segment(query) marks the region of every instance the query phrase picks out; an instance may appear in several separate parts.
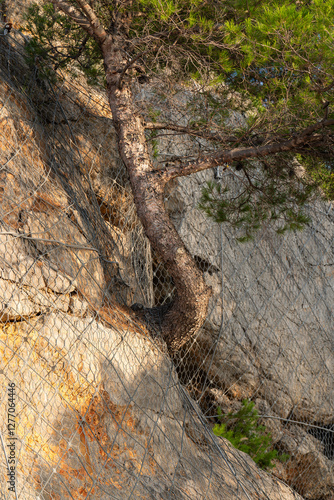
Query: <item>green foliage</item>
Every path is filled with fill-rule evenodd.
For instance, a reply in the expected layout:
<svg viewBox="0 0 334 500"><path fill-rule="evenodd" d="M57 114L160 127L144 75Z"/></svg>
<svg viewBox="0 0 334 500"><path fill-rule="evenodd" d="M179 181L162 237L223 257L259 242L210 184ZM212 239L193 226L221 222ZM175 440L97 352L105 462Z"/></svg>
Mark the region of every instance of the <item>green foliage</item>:
<svg viewBox="0 0 334 500"><path fill-rule="evenodd" d="M217 181L207 182L202 191L199 208L218 223L228 222L235 228L240 230L241 236L237 239L241 242L249 241L263 224L271 224L279 234L291 231L301 230L311 221L304 211L306 203L310 201L316 190L316 184L297 178L292 167L287 158L286 165L282 164L279 168L268 164L259 164L255 167L249 163L237 164L238 176L243 179L242 187L237 193L231 194L229 187L223 185Z"/></svg>
<svg viewBox="0 0 334 500"><path fill-rule="evenodd" d="M334 167L333 162L323 161L320 159L309 158L304 156L304 157L299 156L300 160L304 166L310 177L318 187L323 198L329 201L334 200Z"/></svg>
<svg viewBox="0 0 334 500"><path fill-rule="evenodd" d="M333 31L334 5L332 0L297 1L281 0L223 0L91 0L90 4L109 33L115 34L127 61L140 55L146 54L136 60L144 69L146 78L160 76L167 88L172 89L176 87L200 89L188 103L186 113L189 117L189 125L196 131L211 131L221 136L233 134L236 139L233 143L221 144L221 148L248 147L289 139L308 126L325 119L324 102L334 103L333 69L334 65L334 48ZM262 163L244 162L242 171L238 173L241 188L235 195L217 182L207 184L203 189L200 208L218 222L228 222L241 230L240 241L248 241L263 224L273 223L279 233L302 229L309 221L304 211L305 205L319 189L328 200L334 197L333 162L333 142L331 137L320 151L310 147L309 154L300 158L307 174L302 179L295 176L291 168L293 156L287 154L273 155ZM41 6L31 4L27 14L27 28L32 37L26 48L28 62L33 67L38 66L40 75L55 79L59 69L65 68L75 74L80 70L91 84L104 83L104 73L100 50L96 41L50 3L45 3ZM229 119L233 110L243 111L245 125L231 126ZM146 136L151 142L154 158L159 155L156 133L151 132ZM329 104L325 117L334 118L334 105ZM123 79L136 76L136 69L130 68ZM213 151L219 143L213 141L206 151ZM146 108L146 116L150 116L150 110ZM77 6L75 0L69 1Z"/></svg>
<svg viewBox="0 0 334 500"><path fill-rule="evenodd" d="M292 3L288 0L279 2L248 0L246 10L244 1L205 2L178 0L173 1L159 0L144 0L130 3L135 11L144 13L144 16L134 16L129 31L129 37L147 36L165 32L165 36L159 39L158 43L152 45L152 52L158 51L163 56L165 48L166 59L163 63L171 67L175 63L176 55L184 64L183 77L187 73L192 76L196 74L201 78L206 74L211 79L223 76L230 86L246 93L258 102L260 95L274 111L288 108L293 110L295 125L298 125L297 119L309 120L313 118L315 109L320 109L322 100L334 95L332 88L320 95L314 88L328 86L332 81L332 71L334 60L333 32L334 6L331 0Z"/></svg>
<svg viewBox="0 0 334 500"><path fill-rule="evenodd" d="M244 2L235 0L202 2L194 0L126 0L122 2L93 0L92 5L107 28L116 29L119 37L124 39L127 52L130 57L145 51L145 68L148 73L154 73L168 67L174 78L185 80L192 78L208 83L228 82L229 90L234 89L248 97L249 107L263 109L264 103L267 115L262 124L262 129L276 116L280 116L280 128L305 125L321 115L322 101L334 98L332 85L334 60L333 24L334 8L332 0L292 3L288 0L279 2L248 0L246 11ZM74 61L92 82L100 79L103 73L99 50L95 42L62 13L56 12L52 4L46 3L42 6L33 5L28 9L27 27L34 37L28 48L29 57L33 61L36 56L58 67L63 67Z"/></svg>
<svg viewBox="0 0 334 500"><path fill-rule="evenodd" d="M333 97L333 88L318 92L322 88L330 87L333 78L334 54L333 30L334 6L331 0L293 3L289 0L279 2L269 1L247 0L247 10L243 0L210 1L204 2L196 0L138 0L110 1L92 0L92 5L107 29L117 31L118 36L126 41L126 51L131 56L145 51L145 65L148 72L156 72L167 66L175 77L184 79L196 77L201 81L226 81L233 88L247 95L252 106L265 102L271 113L277 115L288 108L290 112L283 120L298 127L301 118L305 121L312 121L316 113L320 111L322 102ZM33 58L36 54L44 59L56 61L57 67L62 67L74 60L92 81L101 77L102 69L99 51L95 42L63 14L56 12L52 4L46 3L42 6L33 5L28 9L27 27L35 39L28 51Z"/></svg>
<svg viewBox="0 0 334 500"><path fill-rule="evenodd" d="M156 130L153 130L149 132L149 139L151 146L152 157L156 159L159 155L159 147L158 149L159 144L157 139L156 138L157 134L158 135Z"/></svg>
<svg viewBox="0 0 334 500"><path fill-rule="evenodd" d="M30 66L39 68L39 77L43 76L54 81L57 77L57 69L69 68L72 69L72 75L75 76L75 68L79 68L87 78L89 84L103 83L104 79L104 72L102 63L100 50L94 39L90 37L78 26L74 23L65 15L55 10L54 5L48 2L43 5L32 4L28 9L26 16L26 27L33 36L26 45L26 60Z"/></svg>
<svg viewBox="0 0 334 500"><path fill-rule="evenodd" d="M221 414L220 408L218 408L218 414L221 421L225 418L225 421L215 425L213 431L215 435L228 439L234 447L250 455L251 457L260 468L269 469L275 467L271 460L276 459L282 461L286 461L290 456L286 454L279 455L276 449L272 449L272 439L271 434L266 432L266 428L258 423L259 417L258 412L254 407L254 402L247 400L243 400L241 409L236 414L230 413L225 416Z"/></svg>

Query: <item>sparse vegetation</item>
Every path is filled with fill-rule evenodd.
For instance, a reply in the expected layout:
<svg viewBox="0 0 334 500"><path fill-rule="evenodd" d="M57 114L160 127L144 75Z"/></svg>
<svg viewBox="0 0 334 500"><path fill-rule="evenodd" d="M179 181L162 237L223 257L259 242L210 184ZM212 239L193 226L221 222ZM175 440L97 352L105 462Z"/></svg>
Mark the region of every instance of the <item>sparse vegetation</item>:
<svg viewBox="0 0 334 500"><path fill-rule="evenodd" d="M273 448L272 435L266 431L266 427L259 424L259 415L254 403L246 399L242 401L242 408L236 413L230 413L226 415L222 414L219 407L218 412L220 423L215 425L213 429L214 434L227 439L236 448L248 454L261 469L271 469L276 465L271 462L275 459L282 461L287 461L290 455L284 454L279 454L277 450Z"/></svg>
<svg viewBox="0 0 334 500"><path fill-rule="evenodd" d="M204 187L200 207L218 222L229 222L240 230L240 241L248 241L263 224L273 223L278 232L302 229L309 221L304 208L321 186L325 196L330 197L334 152L333 70L334 62L333 27L334 6L332 0L292 1L247 0L229 0L223 1L173 0L53 0L39 5L31 5L27 19L27 28L33 36L27 46L27 57L41 79L47 67L48 77L53 77L59 69L86 74L87 81L105 86L118 139L118 149L128 173L138 214L153 249L165 265L175 286L175 294L169 310L164 312L159 327L171 352L175 352L201 328L206 318L211 291L191 254L172 224L164 204L165 186L174 179L229 164L237 185L237 195L215 183ZM181 148L167 160L158 142L167 136L182 135L192 144L187 150ZM151 114L152 102L142 86L142 99L138 101L138 89L147 82L150 87L150 95L157 95L165 105L158 120ZM169 98L177 92L189 95L175 112L169 108ZM297 176L292 166L299 154L306 176Z"/></svg>

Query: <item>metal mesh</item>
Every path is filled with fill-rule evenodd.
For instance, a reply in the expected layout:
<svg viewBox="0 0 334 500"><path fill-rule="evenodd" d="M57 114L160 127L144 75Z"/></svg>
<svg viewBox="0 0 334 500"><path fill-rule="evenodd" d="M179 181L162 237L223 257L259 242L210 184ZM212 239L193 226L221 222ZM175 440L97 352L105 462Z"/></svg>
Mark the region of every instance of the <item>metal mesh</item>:
<svg viewBox="0 0 334 500"><path fill-rule="evenodd" d="M40 79L39 67L28 68L24 59L24 37L16 32L0 39L1 119L0 221L1 367L1 498L80 499L90 498L219 499L291 498L332 499L334 494L333 469L334 444L333 377L333 213L330 205L319 203L309 207L313 223L302 233L279 236L265 227L252 243L238 244L236 232L210 222L197 207L203 182L215 176L232 187L236 180L230 169L204 172L175 181L166 188L166 207L182 239L213 290L208 317L200 333L171 361L161 341L151 336L144 322L129 307L135 303L150 307L167 303L173 298L173 282L160 258L152 251L135 211L127 174L120 159L108 104L103 90L88 88L83 82L65 77L60 84ZM270 474L257 468L251 459L211 433L219 406L224 414L240 409L242 399L253 399L277 449L290 455L286 463L277 462ZM157 139L163 162L182 148L204 147L174 134ZM15 450L15 489L11 490L10 460ZM147 97L150 88L142 86L138 91L138 103ZM12 430L8 414L15 416ZM180 106L180 123L184 114Z"/></svg>

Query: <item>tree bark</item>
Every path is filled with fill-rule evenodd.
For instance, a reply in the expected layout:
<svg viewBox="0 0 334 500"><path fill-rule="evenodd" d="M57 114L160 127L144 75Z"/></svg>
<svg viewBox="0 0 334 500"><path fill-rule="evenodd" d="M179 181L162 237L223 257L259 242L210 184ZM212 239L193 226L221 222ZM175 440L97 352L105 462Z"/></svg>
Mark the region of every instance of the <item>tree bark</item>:
<svg viewBox="0 0 334 500"><path fill-rule="evenodd" d="M172 164L163 168L159 173L161 181L166 182L176 177L185 176L220 165L224 163L238 161L250 158L259 158L279 153L286 152L302 153L307 152L307 148L311 145L315 147L323 142L323 136L315 132L334 126L334 119L327 119L311 125L302 131L292 137L274 141L261 146L235 148L230 150L222 149L212 154L204 155L198 159L176 165Z"/></svg>
<svg viewBox="0 0 334 500"><path fill-rule="evenodd" d="M179 165L170 165L154 171L147 148L145 136L145 126L150 128L136 112L131 87L131 80L125 73L137 58L129 62L122 58L122 41L106 32L87 0L76 0L77 8L67 0L52 0L52 2L96 40L101 48L105 67L108 97L114 123L118 136L118 148L129 174L137 212L152 246L158 253L165 264L175 284L176 294L173 302L160 323L163 336L171 351L176 351L199 330L206 318L211 289L206 285L202 274L198 269L194 260L187 250L169 218L164 206L164 188L166 183L174 178L217 166L228 161L241 160L245 158L261 157L282 152L301 151L308 145L321 144L321 134L315 135L322 129L333 126L334 120L325 119L310 126L296 135L260 146L222 150ZM168 128L179 132L196 133L186 128L158 123L154 128ZM234 142L234 137L227 136L222 139ZM211 139L219 139L209 134Z"/></svg>
<svg viewBox="0 0 334 500"><path fill-rule="evenodd" d="M164 206L164 191L165 183L153 168L147 147L143 120L136 112L129 82L124 81L122 86L118 85L120 75L124 66L121 53L112 39L108 37L102 45L102 49L105 66L108 98L118 138L118 148L123 161L128 171L137 212L152 246L158 253L164 262L175 284L176 292L173 302L167 313L162 318L160 325L161 331L170 351L175 352L196 333L203 324L206 318L211 290L205 283L202 273L198 269L194 260L185 247L180 237L172 224Z"/></svg>
<svg viewBox="0 0 334 500"><path fill-rule="evenodd" d="M164 189L166 182L160 178L159 172L153 169L146 143L144 123L136 111L129 81L124 76L127 63L122 56L121 43L119 47L117 39L106 32L86 0L75 0L80 10L75 9L67 0L51 0L58 7L99 43L102 52L106 76L108 98L118 138L118 148L129 174L137 212L152 246L158 253L164 262L175 284L176 292L172 305L159 324L163 336L171 352L175 352L200 329L206 318L211 290L205 283L203 276L171 222L164 206Z"/></svg>

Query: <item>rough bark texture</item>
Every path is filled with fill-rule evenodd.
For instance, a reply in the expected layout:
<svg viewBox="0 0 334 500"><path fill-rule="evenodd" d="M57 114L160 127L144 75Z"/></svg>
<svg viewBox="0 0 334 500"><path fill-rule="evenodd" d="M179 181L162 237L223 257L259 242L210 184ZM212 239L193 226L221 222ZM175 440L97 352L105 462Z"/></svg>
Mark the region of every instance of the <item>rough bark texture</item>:
<svg viewBox="0 0 334 500"><path fill-rule="evenodd" d="M161 332L169 348L172 352L178 349L200 329L206 317L211 290L205 283L203 276L197 268L195 262L187 250L170 220L164 206L163 197L165 182L153 170L146 144L144 123L135 110L130 84L124 79L126 64L116 37L106 33L103 27L87 2L80 0L76 1L82 12L80 13L65 0L53 0L54 5L58 7L99 43L102 52L105 68L109 102L118 138L118 148L129 174L138 215L152 246L159 253L175 283L176 293L173 303L160 323Z"/></svg>
<svg viewBox="0 0 334 500"><path fill-rule="evenodd" d="M105 67L108 97L114 123L118 136L118 146L120 154L129 174L138 215L153 248L158 252L173 280L176 288L176 294L173 302L167 312L162 318L160 325L163 335L171 351L177 350L191 337L196 333L203 324L206 317L211 290L205 283L202 273L197 268L196 263L184 246L165 209L163 198L165 184L171 179L214 167L225 162L270 155L277 153L290 151L301 152L309 149L310 144L319 146L325 140L321 133L324 128L332 126L334 121L326 118L289 137L283 137L279 140L274 136L268 143L266 139L259 145L251 145L245 148L221 149L212 155L201 156L197 159L177 165L170 165L158 170L154 170L146 145L145 132L145 124L135 108L131 88L131 80L126 73L136 58L130 61L124 59L124 41L106 32L96 15L86 0L75 0L79 10L65 0L51 0L58 7L97 41L101 48ZM235 138L230 138L233 145ZM157 126L163 128L162 123Z"/></svg>
<svg viewBox="0 0 334 500"><path fill-rule="evenodd" d="M259 158L283 152L310 153L309 147L317 148L321 147L324 137L320 134L321 130L334 125L334 119L327 119L316 123L308 127L301 132L287 139L286 138L276 141L274 137L272 142L260 146L242 147L231 149L221 149L214 153L209 155L204 155L198 159L182 163L178 165L171 164L160 171L160 176L165 182L174 178L184 176L211 168L220 165L224 163L243 160L249 158Z"/></svg>
<svg viewBox="0 0 334 500"><path fill-rule="evenodd" d="M120 52L110 36L102 45L106 73L108 97L118 137L119 152L127 168L129 174L138 215L145 229L147 235L153 247L164 261L176 287L176 296L166 315L162 319L160 326L162 334L171 351L175 351L197 332L202 325L206 317L211 290L205 283L202 275L171 222L165 209L163 199L165 183L155 174L146 145L145 130L141 117L137 114L133 104L133 98L129 84L118 85L121 69L124 62Z"/></svg>

